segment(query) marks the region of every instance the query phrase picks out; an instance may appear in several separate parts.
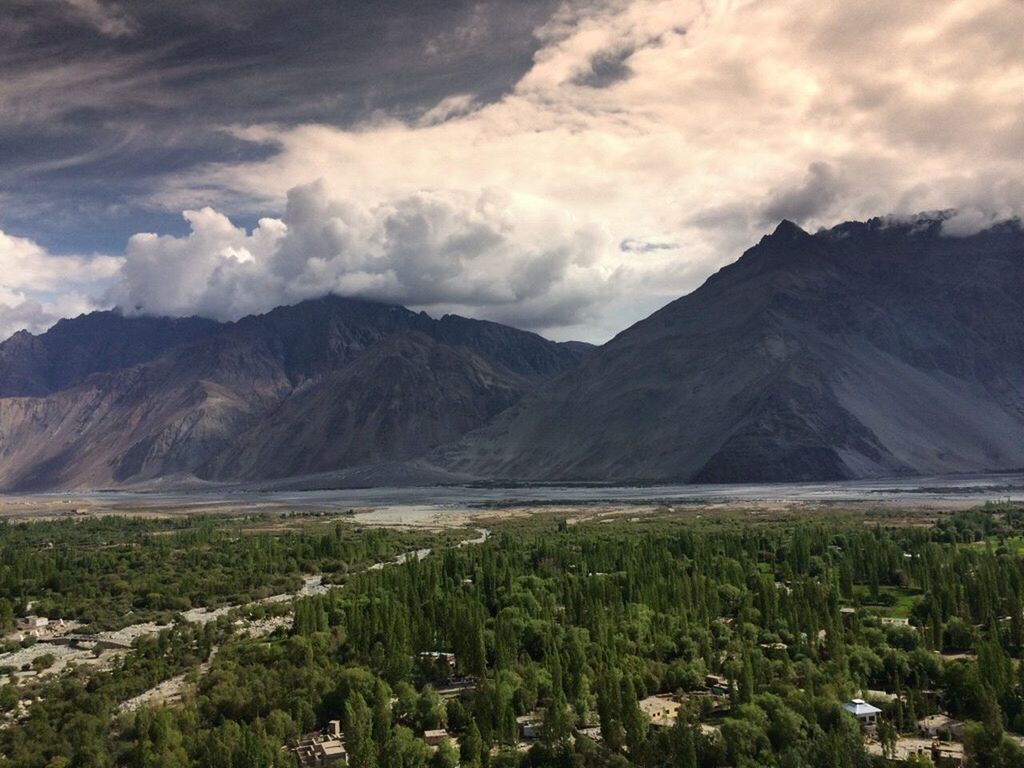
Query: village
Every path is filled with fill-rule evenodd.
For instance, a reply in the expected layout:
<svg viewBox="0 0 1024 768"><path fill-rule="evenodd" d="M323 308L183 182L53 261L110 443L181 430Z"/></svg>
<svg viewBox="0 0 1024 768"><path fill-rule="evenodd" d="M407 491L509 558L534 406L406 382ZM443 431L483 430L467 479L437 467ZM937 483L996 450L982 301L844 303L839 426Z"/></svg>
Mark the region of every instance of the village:
<svg viewBox="0 0 1024 768"><path fill-rule="evenodd" d="M918 720L918 735L897 735L887 744L878 735L883 710L862 698L853 698L843 704L842 709L860 725L867 753L896 764L922 758L941 768L962 768L966 755L961 740L964 723L940 712ZM721 722L730 712L730 696L734 683L723 675L707 674L702 690L679 694L666 693L651 695L639 700L638 707L651 729L668 729L674 727L682 709L688 707L701 713L700 731L708 738L720 736ZM347 756L342 719L330 720L325 729L305 734L294 746L286 748L296 756L301 768L320 768L343 765ZM516 717L517 751L525 752L540 738L544 720L543 709ZM444 700L475 690L476 682L471 676L453 676L440 682L437 692ZM432 753L445 743L458 752L459 736L441 728L424 730L419 737ZM571 739L587 739L602 745L601 727L596 723L574 727ZM454 675L457 665L455 653L434 651L421 653L421 658L442 662ZM882 691L868 691L864 694L881 703L891 703L895 697ZM500 747L493 746L492 755L499 755ZM1014 737L1023 744L1024 737Z"/></svg>
<svg viewBox="0 0 1024 768"><path fill-rule="evenodd" d="M539 530L532 541L505 535L492 547L467 546L491 541L489 535L461 535L445 551L420 545L363 562L342 580L303 570L291 591L242 602L179 610L170 621L142 621L99 631L24 602L0 661L7 674L6 696L16 695L0 733L24 727L56 702L47 695L73 679L112 679L141 653L165 671L112 702L115 732L135 739L140 724L169 711L177 717L236 699L233 718L274 708L275 733L263 733L285 766L370 765L388 750L403 749L431 766L478 765L482 754L492 766L524 764L564 748L598 762L600 755L617 755L641 765L658 765L661 752L691 738L708 766L731 768L756 740L746 738L748 723L769 722L781 708L794 723L806 710L851 738L844 748L857 750L880 766L907 763L953 768L969 764L978 717L950 674L973 674L994 651L983 643L990 626L1005 640L1015 630L1011 614L1000 611L989 624L953 616L938 633L922 608L924 590L903 574L918 574L919 546L895 528L887 557L900 570L876 586L842 574L843 559L856 549L861 527L840 527L825 552L839 575L841 599L826 578L805 579L785 565L779 570L750 565L750 575L717 585L695 599L688 571L709 555L659 550L660 531L678 533L677 547L689 546L690 529L658 522L649 533L634 517L568 524L558 520L518 521L507 529ZM607 593L629 588L634 602L602 625ZM388 727L373 731L373 759L368 763L366 722L350 711L353 700ZM733 533L700 524L699 535L718 546L734 542ZM645 546L624 561L604 531ZM917 665L917 679L890 675L886 659ZM1020 719L1007 717L1000 738L1018 745ZM657 573L671 573L679 591L667 602ZM436 599L449 602L444 614L416 592L428 586ZM769 529L780 552L794 547L785 533ZM785 737L796 741L816 725L808 721ZM318 682L294 690L288 681L308 675ZM163 665L161 653L178 654L183 666ZM794 568L823 567L798 554ZM444 639L426 651L416 644L429 637ZM984 557L985 549L960 549L969 557ZM830 593L831 607L809 595ZM600 655L629 649L623 660ZM558 537L557 559L547 540ZM614 633L615 643L594 640ZM393 595L405 595L398 612ZM833 684L836 669L847 676Z"/></svg>
<svg viewBox="0 0 1024 768"><path fill-rule="evenodd" d="M81 634L79 622L29 614L17 619L17 629L2 639L6 644L19 644L21 648L0 655L0 668L9 670L10 680L21 683L61 672L78 663L106 670L119 658L130 651L136 639L155 635L171 626L146 623L108 632ZM936 713L919 719L916 734L891 734L887 741L880 732L884 708L898 698L891 692L865 689L860 697L845 702L842 709L859 723L867 753L897 763L924 758L943 768L960 768L966 759L962 739L964 723L941 711L940 697L935 693ZM703 689L681 693L658 693L639 700L638 705L651 729L671 729L684 708L699 713L701 733L712 739L720 736L722 720L729 714L734 682L721 674L706 674ZM196 609L183 613L182 620L200 625L232 614L235 631L257 639L291 626L292 616L286 604L295 599L327 593L320 576L307 576L295 595L277 595L258 601L265 606L281 606L274 614L256 619L246 617L241 605L212 610ZM342 718L330 720L324 729L308 733L287 749L303 768L343 765L347 756ZM447 673L436 680L435 692L446 701L475 691L476 678L458 672L456 654L445 651L429 651L418 654L427 669ZM177 704L186 690L186 675L179 675L120 705L121 712ZM517 751L526 752L540 737L544 719L543 709L516 717ZM445 744L458 752L460 736L444 728L422 730L421 740L432 753ZM571 737L602 743L601 729L596 722L575 727ZM391 561L370 566L370 571L428 556L431 550L422 549ZM32 700L27 698L0 726L26 718ZM882 626L910 627L907 618L884 616L876 618ZM762 652L786 654L789 646L783 642L761 644ZM854 620L858 610L846 606L839 610L844 620ZM487 539L484 533L467 543L479 543ZM1024 736L1009 735L1024 747ZM942 654L953 661L964 654ZM209 668L212 658L201 666L200 674ZM494 746L491 753L498 754L501 748Z"/></svg>

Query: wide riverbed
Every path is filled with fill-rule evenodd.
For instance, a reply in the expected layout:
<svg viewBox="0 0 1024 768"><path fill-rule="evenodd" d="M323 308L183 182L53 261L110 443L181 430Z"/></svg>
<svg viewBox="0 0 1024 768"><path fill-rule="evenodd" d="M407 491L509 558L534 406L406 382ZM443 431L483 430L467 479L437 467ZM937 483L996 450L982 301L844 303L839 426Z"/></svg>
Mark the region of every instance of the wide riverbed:
<svg viewBox="0 0 1024 768"><path fill-rule="evenodd" d="M593 486L589 485L448 486L297 491L258 491L225 488L175 492L96 492L24 495L0 497L0 516L40 516L109 511L211 511L244 508L269 511L282 509L335 511L340 509L393 511L403 514L444 514L521 506L607 504L630 505L774 504L859 504L967 507L989 501L1024 501L1024 473L998 475L930 477L824 483L706 485Z"/></svg>

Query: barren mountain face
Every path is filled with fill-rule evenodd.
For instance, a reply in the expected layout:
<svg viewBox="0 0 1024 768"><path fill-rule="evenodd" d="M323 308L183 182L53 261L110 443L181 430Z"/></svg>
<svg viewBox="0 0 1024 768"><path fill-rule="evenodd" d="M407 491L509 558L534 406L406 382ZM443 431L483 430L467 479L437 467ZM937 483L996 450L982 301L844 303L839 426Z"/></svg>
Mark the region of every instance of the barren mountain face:
<svg viewBox="0 0 1024 768"><path fill-rule="evenodd" d="M787 222L696 290L620 334L574 369L549 382L488 425L435 457L445 466L487 477L546 480L743 482L845 479L907 473L940 473L1024 468L1024 233L1009 224L967 238L942 237L940 221L896 225L874 220L847 224L812 235Z"/></svg>
<svg viewBox="0 0 1024 768"><path fill-rule="evenodd" d="M114 313L98 313L63 322L39 338L20 333L0 346L0 381L7 387L0 401L0 485L9 489L94 488L150 481L158 478L227 480L271 478L332 470L366 463L407 460L457 438L509 406L540 381L577 363L581 350L500 325L451 316L438 320L396 306L328 297L227 324L191 319L124 318Z"/></svg>
<svg viewBox="0 0 1024 768"><path fill-rule="evenodd" d="M384 483L396 470L408 476L524 480L740 482L821 480L1024 468L1024 232L1008 224L965 238L942 236L940 220L895 224L873 219L810 235L788 221L693 293L677 300L593 352L584 345L558 344L505 326L450 316L438 320L396 306L330 297L223 324L201 319L126 318L108 311L61 322L41 337L20 333L0 345L0 486L10 489L91 488L163 481L262 481L360 468L361 475Z"/></svg>

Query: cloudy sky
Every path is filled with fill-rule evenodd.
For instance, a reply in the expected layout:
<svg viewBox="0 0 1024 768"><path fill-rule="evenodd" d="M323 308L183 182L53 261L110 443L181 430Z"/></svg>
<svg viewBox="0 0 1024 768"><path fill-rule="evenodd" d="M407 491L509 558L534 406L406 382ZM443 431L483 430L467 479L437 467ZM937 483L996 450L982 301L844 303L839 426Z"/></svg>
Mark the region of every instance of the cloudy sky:
<svg viewBox="0 0 1024 768"><path fill-rule="evenodd" d="M116 305L127 311L230 319L331 291L398 302L436 314L449 311L516 324L555 337L600 341L690 289L787 217L810 229L854 218L955 209L946 232L955 237L1022 213L1024 189L1024 0L860 0L841 4L811 0L613 0L577 4L538 0L221 0L194 4L173 0L0 0L0 337L22 328L40 332L59 317Z"/></svg>

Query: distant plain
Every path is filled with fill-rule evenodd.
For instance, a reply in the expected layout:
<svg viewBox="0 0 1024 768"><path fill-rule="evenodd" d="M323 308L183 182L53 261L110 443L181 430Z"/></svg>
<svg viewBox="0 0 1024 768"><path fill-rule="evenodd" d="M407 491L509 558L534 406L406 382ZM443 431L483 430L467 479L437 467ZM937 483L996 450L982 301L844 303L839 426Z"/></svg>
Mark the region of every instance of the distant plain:
<svg viewBox="0 0 1024 768"><path fill-rule="evenodd" d="M951 510L971 508L987 502L1024 501L1024 473L902 478L824 483L742 484L721 485L551 485L483 486L473 485L297 491L262 491L239 487L167 492L106 491L0 495L0 518L15 520L103 515L252 514L315 513L335 514L350 511L360 522L390 525L461 525L474 518L506 515L544 509L634 512L675 510L702 513L741 508L754 512L798 508L803 510L892 508Z"/></svg>

